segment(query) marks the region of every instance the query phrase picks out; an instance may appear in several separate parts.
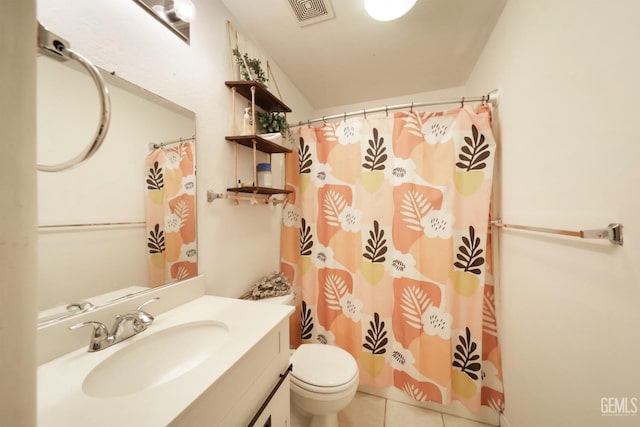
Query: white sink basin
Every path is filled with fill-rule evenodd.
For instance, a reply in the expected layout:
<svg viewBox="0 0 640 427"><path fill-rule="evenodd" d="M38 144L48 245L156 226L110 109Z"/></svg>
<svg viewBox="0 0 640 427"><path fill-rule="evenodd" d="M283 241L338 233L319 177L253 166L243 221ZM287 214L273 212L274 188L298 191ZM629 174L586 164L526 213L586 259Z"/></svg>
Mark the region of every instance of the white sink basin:
<svg viewBox="0 0 640 427"><path fill-rule="evenodd" d="M177 378L201 364L223 349L229 336L229 329L226 324L211 320L186 323L153 333L128 345L111 355L89 372L82 385L83 391L87 396L105 398L129 395L167 382ZM152 332L153 325L146 333Z"/></svg>

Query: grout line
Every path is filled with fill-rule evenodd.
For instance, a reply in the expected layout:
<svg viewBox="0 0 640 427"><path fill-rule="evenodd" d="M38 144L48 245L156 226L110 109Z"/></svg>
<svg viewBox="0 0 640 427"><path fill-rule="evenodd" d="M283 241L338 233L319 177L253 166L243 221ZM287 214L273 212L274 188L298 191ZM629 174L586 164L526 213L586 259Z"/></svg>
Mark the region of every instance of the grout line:
<svg viewBox="0 0 640 427"><path fill-rule="evenodd" d="M387 409L388 399L385 398L384 409L383 414L384 418L383 419L383 427L386 427L386 423L387 419L386 417Z"/></svg>

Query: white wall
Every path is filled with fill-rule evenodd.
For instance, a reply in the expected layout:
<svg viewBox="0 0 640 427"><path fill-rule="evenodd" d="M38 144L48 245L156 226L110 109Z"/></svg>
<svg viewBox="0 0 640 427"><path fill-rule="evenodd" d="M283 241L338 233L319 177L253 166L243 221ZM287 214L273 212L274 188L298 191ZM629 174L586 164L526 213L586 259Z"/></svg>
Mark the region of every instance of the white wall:
<svg viewBox="0 0 640 427"><path fill-rule="evenodd" d="M2 197L2 207L0 211L0 270L2 277L0 284L0 426L35 426L35 390L36 386L35 363L35 328L36 294L34 265L36 260L36 214L35 191L36 183L35 160L35 58L36 28L34 19L35 13L35 2L26 0L18 2L3 2L0 18L0 78L0 146L4 162L0 170L0 193Z"/></svg>
<svg viewBox="0 0 640 427"><path fill-rule="evenodd" d="M229 201L221 200L206 203L206 189L222 192L233 185L234 164L233 145L225 141L224 136L230 133L231 94L223 81L232 79L225 21L234 19L219 1L196 0L197 18L191 29L191 46L186 44L155 20L131 0L105 2L38 0L38 19L50 30L69 40L72 47L106 70L114 70L120 76L197 113L198 232L199 272L205 275L208 293L225 296L239 296L264 274L279 269L279 209L271 206L250 206L245 202L236 207ZM271 64L286 103L294 110L291 120L308 117L311 107L275 64ZM252 170L250 150L240 148L240 169L248 174ZM250 37L250 30L237 28L244 36Z"/></svg>
<svg viewBox="0 0 640 427"><path fill-rule="evenodd" d="M469 96L470 94L464 94L464 87L456 87L446 89L428 92L420 92L410 95L381 99L359 103L343 105L334 107L316 110L313 118L320 118L327 116L359 111L366 109L374 109L389 106L423 102L430 101L459 99L463 96ZM455 103L450 105L446 105L415 108L416 111L433 111L444 110L455 107ZM471 94L481 96L489 91L485 90L484 92L476 94ZM320 125L316 122L315 126ZM401 109L400 111L409 111Z"/></svg>
<svg viewBox="0 0 640 427"><path fill-rule="evenodd" d="M640 3L634 0L605 1L593 0L510 0L467 84L466 91L473 93L497 86L502 91L498 115L502 193L499 198L504 222L572 229L600 228L611 222L624 223L625 242L623 248L604 243L505 230L501 231L501 280L499 303L507 419L512 427L597 426L635 426L640 424L640 414L632 417L605 417L601 415L601 397L640 397L640 370L636 369L640 351L637 327L640 323L640 242L640 200L638 188L640 181L638 124L640 41Z"/></svg>

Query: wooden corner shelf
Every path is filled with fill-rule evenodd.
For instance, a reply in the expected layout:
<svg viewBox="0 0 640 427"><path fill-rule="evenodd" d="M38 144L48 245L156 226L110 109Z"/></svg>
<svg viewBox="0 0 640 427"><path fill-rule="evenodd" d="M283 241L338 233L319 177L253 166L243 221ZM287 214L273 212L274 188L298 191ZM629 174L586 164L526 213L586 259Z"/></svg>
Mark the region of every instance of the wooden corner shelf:
<svg viewBox="0 0 640 427"><path fill-rule="evenodd" d="M291 109L279 99L270 92L261 84L255 81L240 80L242 81L226 81L225 84L230 88L235 88L238 93L250 101L252 100L251 91L251 87L255 87L255 101L256 105L269 112L291 112Z"/></svg>
<svg viewBox="0 0 640 427"><path fill-rule="evenodd" d="M256 140L256 149L262 152L267 153L282 153L287 154L292 152L292 150L287 148L265 139L257 135L240 135L238 136L227 136L224 138L228 141L234 142L247 147L253 148L253 141Z"/></svg>
<svg viewBox="0 0 640 427"><path fill-rule="evenodd" d="M256 194L266 195L287 194L292 193L292 190L281 189L269 187L261 187L253 186L251 187L247 187L227 188L228 193L229 192L243 193Z"/></svg>

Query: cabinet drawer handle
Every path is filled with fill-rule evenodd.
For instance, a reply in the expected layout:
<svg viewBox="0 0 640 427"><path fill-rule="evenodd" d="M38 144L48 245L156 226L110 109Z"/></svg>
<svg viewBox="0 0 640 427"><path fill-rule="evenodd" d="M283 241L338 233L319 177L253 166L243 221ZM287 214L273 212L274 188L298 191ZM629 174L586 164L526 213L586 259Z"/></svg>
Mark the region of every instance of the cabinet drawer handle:
<svg viewBox="0 0 640 427"><path fill-rule="evenodd" d="M293 365L291 363L283 374L279 374L279 380L265 400L261 406L248 425L248 427L253 427L268 405L288 375L293 369Z"/></svg>

